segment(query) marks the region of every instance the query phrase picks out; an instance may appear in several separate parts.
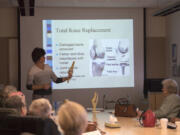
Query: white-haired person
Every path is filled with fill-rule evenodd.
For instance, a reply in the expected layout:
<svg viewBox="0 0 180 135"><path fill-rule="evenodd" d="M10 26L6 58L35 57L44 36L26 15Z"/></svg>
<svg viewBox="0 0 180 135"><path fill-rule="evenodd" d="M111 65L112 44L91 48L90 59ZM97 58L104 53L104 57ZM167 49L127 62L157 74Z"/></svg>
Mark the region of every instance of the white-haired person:
<svg viewBox="0 0 180 135"><path fill-rule="evenodd" d="M64 133L64 135L81 135L86 129L88 123L87 118L87 113L83 106L75 102L67 100L64 101L66 102L62 105L61 106L58 111L58 122L60 126Z"/></svg>
<svg viewBox="0 0 180 135"><path fill-rule="evenodd" d="M159 109L155 110L154 113L157 119L158 118L166 118L170 119L176 117L177 117L177 116L180 111L180 96L177 94L178 90L178 85L176 81L172 79L166 79L162 81L162 86L163 86L162 90L163 94L165 97ZM142 112L138 111L138 115L141 115L141 113Z"/></svg>
<svg viewBox="0 0 180 135"><path fill-rule="evenodd" d="M44 118L52 118L52 107L48 99L42 98L38 98L40 99L33 100L30 106L29 107L29 114L31 115L38 116Z"/></svg>
<svg viewBox="0 0 180 135"><path fill-rule="evenodd" d="M52 114L52 107L49 100L45 98L41 98L33 100L30 106L29 107L29 114L27 115L42 117L40 118L45 119L49 121L49 129L47 129L49 133L50 131L51 133L51 135L61 135L60 130L59 132L58 127L55 122L51 114Z"/></svg>

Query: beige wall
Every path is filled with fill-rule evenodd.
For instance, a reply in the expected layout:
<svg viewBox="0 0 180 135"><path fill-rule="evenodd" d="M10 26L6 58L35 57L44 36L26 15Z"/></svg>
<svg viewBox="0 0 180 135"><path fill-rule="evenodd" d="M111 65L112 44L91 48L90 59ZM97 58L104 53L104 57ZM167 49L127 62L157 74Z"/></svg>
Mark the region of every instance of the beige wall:
<svg viewBox="0 0 180 135"><path fill-rule="evenodd" d="M18 66L17 57L18 59L17 49L14 48L17 48L17 9L15 8L0 8L0 19L1 17L0 26L0 48L1 46L0 53L0 59L1 63L0 68L0 84L11 84L16 86L17 88L17 72ZM14 41L15 39L15 42L12 42L12 40Z"/></svg>
<svg viewBox="0 0 180 135"><path fill-rule="evenodd" d="M165 78L167 76L166 73L166 48L165 46L166 42L166 38L164 37L148 37L147 40L147 48L146 46L147 52L146 51L147 56L146 59L147 61L146 66L147 74L147 78Z"/></svg>
<svg viewBox="0 0 180 135"><path fill-rule="evenodd" d="M166 37L166 22L165 24L166 20L165 17L157 16L153 16L154 13L158 10L160 9L148 8L147 7L146 14L146 25L147 35L145 36L150 37Z"/></svg>
<svg viewBox="0 0 180 135"><path fill-rule="evenodd" d="M15 8L0 8L0 19L1 17L0 26L0 37L9 37L7 38L17 37L17 9Z"/></svg>
<svg viewBox="0 0 180 135"><path fill-rule="evenodd" d="M9 63L9 84L13 85L17 87L18 87L18 41L15 37L14 39L10 39L8 40L9 42L8 41L9 49L9 61L8 59Z"/></svg>
<svg viewBox="0 0 180 135"><path fill-rule="evenodd" d="M150 78L163 78L163 77L167 78L171 78L175 79L178 83L180 86L180 77L174 76L172 76L172 65L171 58L172 52L171 54L172 48L171 47L172 43L177 45L177 56L178 60L177 62L179 66L180 64L180 16L180 12L177 12L172 14L165 17L154 17L150 16L158 9L148 9L147 12L147 77Z"/></svg>
<svg viewBox="0 0 180 135"><path fill-rule="evenodd" d="M0 52L0 59L1 63L0 68L0 84L8 84L9 82L9 73L8 69L9 65L8 61L9 57L9 53L8 52L9 48L8 43L8 39L6 38L0 38L0 49L1 47Z"/></svg>
<svg viewBox="0 0 180 135"><path fill-rule="evenodd" d="M152 16L154 12L158 10L159 9L147 9L146 23L147 21L146 28L147 32L146 39L147 37L146 44L146 62L147 78L165 78L167 77L166 66L166 60L167 62L166 53L166 22L166 18L164 17L156 17Z"/></svg>
<svg viewBox="0 0 180 135"><path fill-rule="evenodd" d="M167 24L167 50L166 52L167 56L167 60L166 64L168 76L176 80L177 80L177 81L180 86L180 76L172 76L172 69L171 54L172 56L171 50L171 46L172 44L176 44L177 46L177 65L180 65L180 11L177 12L166 17L167 22L166 26Z"/></svg>

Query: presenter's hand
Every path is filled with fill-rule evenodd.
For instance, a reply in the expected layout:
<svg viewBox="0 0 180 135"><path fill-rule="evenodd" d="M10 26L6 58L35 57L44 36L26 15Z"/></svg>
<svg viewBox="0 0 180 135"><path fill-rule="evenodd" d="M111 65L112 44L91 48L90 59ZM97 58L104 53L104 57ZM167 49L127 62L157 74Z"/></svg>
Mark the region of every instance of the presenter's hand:
<svg viewBox="0 0 180 135"><path fill-rule="evenodd" d="M71 79L72 77L73 72L71 71L69 71L68 74L68 78Z"/></svg>
<svg viewBox="0 0 180 135"><path fill-rule="evenodd" d="M43 89L47 90L50 89L50 84L43 84Z"/></svg>

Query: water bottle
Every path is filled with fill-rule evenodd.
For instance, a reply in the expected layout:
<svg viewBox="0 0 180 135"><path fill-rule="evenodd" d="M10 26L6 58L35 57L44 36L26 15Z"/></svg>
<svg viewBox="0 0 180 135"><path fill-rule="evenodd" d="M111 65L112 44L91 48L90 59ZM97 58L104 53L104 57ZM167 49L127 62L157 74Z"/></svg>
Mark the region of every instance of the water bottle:
<svg viewBox="0 0 180 135"><path fill-rule="evenodd" d="M58 108L57 103L58 102L54 101L54 108L55 114L57 114L57 110Z"/></svg>

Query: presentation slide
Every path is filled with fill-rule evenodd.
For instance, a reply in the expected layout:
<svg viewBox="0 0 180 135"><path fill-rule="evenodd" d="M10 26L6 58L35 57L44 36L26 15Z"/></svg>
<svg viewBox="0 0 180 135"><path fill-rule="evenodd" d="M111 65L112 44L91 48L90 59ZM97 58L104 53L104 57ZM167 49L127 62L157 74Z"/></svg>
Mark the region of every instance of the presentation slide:
<svg viewBox="0 0 180 135"><path fill-rule="evenodd" d="M42 20L43 34L43 47L46 52L46 62L52 69L58 77L65 77L68 75L68 71L74 61L75 62L74 66L73 77L69 82L65 82L60 84L52 83L52 89L68 89L91 88L106 88L129 87L134 87L134 60L133 37L133 19L110 19L106 20Z"/></svg>

